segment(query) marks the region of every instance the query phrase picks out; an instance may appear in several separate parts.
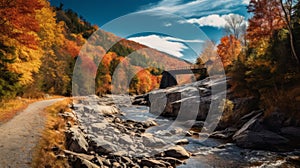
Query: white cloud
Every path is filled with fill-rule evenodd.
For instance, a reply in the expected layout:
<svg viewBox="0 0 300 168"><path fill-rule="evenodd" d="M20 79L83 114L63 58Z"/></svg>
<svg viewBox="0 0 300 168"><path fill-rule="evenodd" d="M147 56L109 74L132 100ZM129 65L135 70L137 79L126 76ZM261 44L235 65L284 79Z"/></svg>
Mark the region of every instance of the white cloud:
<svg viewBox="0 0 300 168"><path fill-rule="evenodd" d="M224 28L227 22L226 22L225 18L234 15L238 15L236 14L231 14L233 13L225 15L220 15L214 14L207 16L199 18L195 18L189 19L186 21L180 21L180 23L186 23L186 22L190 23L194 23L199 25L200 27L207 26L215 27L220 28ZM243 16L240 16L244 18L244 23L247 24L247 22Z"/></svg>
<svg viewBox="0 0 300 168"><path fill-rule="evenodd" d="M206 17L202 17L198 19L195 19L195 18L187 20L188 23L195 23L199 25L200 27L204 26L219 27L217 28L225 27L226 23L225 19L222 16L214 14L212 15L210 15Z"/></svg>
<svg viewBox="0 0 300 168"><path fill-rule="evenodd" d="M166 27L168 27L172 26L172 23L164 23L165 28Z"/></svg>
<svg viewBox="0 0 300 168"><path fill-rule="evenodd" d="M201 43L204 41L198 40L187 40L171 37L164 37L156 35L150 35L148 36L133 37L128 39L150 47L169 54L178 57L182 57L183 55L183 51L188 48L184 43L183 45L184 42L193 43Z"/></svg>
<svg viewBox="0 0 300 168"><path fill-rule="evenodd" d="M202 43L205 41L201 40L186 40L178 38L170 37L163 37L167 40L170 41L180 42L187 43Z"/></svg>
<svg viewBox="0 0 300 168"><path fill-rule="evenodd" d="M206 0L194 0L189 2L185 2L182 0L161 0L160 2L155 5L150 6L146 6L148 7L140 10L143 12L144 11L154 12L158 14L164 15L164 13L168 13L177 14L184 17L207 16L207 15L218 14L230 13L234 10L238 10L242 8L246 8L243 6L248 3L249 3L249 0L220 0L216 1Z"/></svg>
<svg viewBox="0 0 300 168"><path fill-rule="evenodd" d="M246 5L249 5L250 1L251 0L243 0L242 3Z"/></svg>

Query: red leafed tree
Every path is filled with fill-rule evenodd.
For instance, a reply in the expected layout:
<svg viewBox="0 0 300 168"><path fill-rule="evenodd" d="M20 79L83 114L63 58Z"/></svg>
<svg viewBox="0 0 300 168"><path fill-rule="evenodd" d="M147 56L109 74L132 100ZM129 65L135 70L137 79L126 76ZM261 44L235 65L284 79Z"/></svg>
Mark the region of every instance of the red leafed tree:
<svg viewBox="0 0 300 168"><path fill-rule="evenodd" d="M249 25L247 31L247 39L249 40L249 44L251 47L255 47L261 43L258 43L262 40L269 40L273 34L275 30L279 30L285 26L285 23L282 16L282 11L280 3L278 0L251 0L248 7L248 12L253 14L253 16L249 21Z"/></svg>
<svg viewBox="0 0 300 168"><path fill-rule="evenodd" d="M224 67L228 67L227 66L232 64L234 60L237 60L239 55L242 50L242 46L240 41L233 36L235 35L229 35L231 36L226 36L221 39L221 43L216 47L218 48L217 51L219 56L220 56L223 63Z"/></svg>
<svg viewBox="0 0 300 168"><path fill-rule="evenodd" d="M30 32L38 32L39 28L39 24L37 20L35 18L36 10L40 10L43 7L41 3L37 0L0 0L0 35L4 35L9 38L13 38L17 40L21 44L31 48L36 48L37 42L37 38Z"/></svg>
<svg viewBox="0 0 300 168"><path fill-rule="evenodd" d="M76 42L69 40L65 39L65 47L68 53L74 58L77 56L78 56L78 55L80 51L80 46L77 45Z"/></svg>

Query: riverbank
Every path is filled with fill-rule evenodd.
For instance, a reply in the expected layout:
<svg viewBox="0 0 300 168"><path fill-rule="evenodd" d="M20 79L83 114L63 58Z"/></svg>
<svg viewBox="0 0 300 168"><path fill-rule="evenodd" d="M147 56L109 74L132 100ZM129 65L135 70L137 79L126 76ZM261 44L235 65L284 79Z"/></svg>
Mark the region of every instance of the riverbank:
<svg viewBox="0 0 300 168"><path fill-rule="evenodd" d="M66 157L69 162L71 167L141 167L145 166L150 167L222 167L254 167L278 167L282 166L295 167L299 160L300 151L286 152L274 152L258 150L243 149L226 140L216 140L212 138L208 138L205 134L198 133L190 130L186 131L184 125L185 122L180 125L174 125L174 121L163 117L159 117L150 113L148 107L142 106L133 106L128 103L125 96L106 96L100 98L96 96L88 96L73 103L71 108L74 110L67 112L62 112L61 116L74 119L78 123L67 125L66 138L66 150L61 150L56 158ZM200 126L201 122L197 122L196 125Z"/></svg>

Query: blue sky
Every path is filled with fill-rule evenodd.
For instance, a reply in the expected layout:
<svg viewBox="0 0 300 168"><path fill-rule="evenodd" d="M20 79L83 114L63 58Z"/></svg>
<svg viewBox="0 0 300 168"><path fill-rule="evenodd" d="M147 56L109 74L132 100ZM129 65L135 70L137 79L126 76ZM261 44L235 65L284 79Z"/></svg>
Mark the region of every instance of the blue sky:
<svg viewBox="0 0 300 168"><path fill-rule="evenodd" d="M64 4L65 9L71 8L88 21L99 26L103 29L117 35L143 44L178 57L184 58L190 61L199 54L205 41L210 40L218 43L219 39L225 35L224 28L226 23L224 18L229 15L236 14L245 17L245 23L247 22L248 16L246 7L250 0L220 0L216 1L210 0L105 0L87 0L83 1L75 0L50 0L51 4L58 6L60 2Z"/></svg>

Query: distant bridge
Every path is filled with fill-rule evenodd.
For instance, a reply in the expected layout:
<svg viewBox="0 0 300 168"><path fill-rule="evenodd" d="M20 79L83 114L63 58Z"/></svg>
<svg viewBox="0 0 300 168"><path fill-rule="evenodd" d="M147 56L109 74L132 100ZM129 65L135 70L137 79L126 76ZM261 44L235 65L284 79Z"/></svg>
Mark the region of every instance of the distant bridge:
<svg viewBox="0 0 300 168"><path fill-rule="evenodd" d="M166 69L168 70L163 71L162 76L163 74L160 84L160 89L165 89L165 88L178 85L176 78L176 75L189 74L197 74L199 75L198 79L202 79L206 77L207 77L207 69L203 66L196 65L192 65L192 66L183 67L171 69Z"/></svg>

